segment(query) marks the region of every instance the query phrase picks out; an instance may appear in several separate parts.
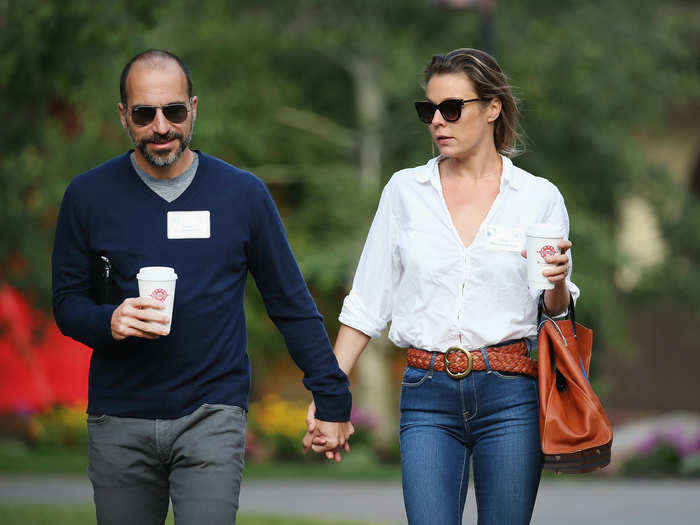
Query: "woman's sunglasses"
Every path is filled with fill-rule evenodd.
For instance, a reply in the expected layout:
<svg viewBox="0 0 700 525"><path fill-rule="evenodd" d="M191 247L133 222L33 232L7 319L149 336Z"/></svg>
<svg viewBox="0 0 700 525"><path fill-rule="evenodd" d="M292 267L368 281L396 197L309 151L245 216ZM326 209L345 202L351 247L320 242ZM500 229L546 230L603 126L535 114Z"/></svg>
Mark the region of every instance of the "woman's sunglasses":
<svg viewBox="0 0 700 525"><path fill-rule="evenodd" d="M428 101L418 101L414 103L419 117L422 122L429 124L432 122L436 110L438 110L446 122L454 122L460 119L462 106L467 103L475 101L481 101L481 98L466 99L468 100L458 99L448 99L436 105Z"/></svg>
<svg viewBox="0 0 700 525"><path fill-rule="evenodd" d="M139 126L144 126L150 124L154 119L159 108L161 109L166 119L172 123L177 124L183 123L187 118L189 111L188 107L183 103L175 103L162 106L136 106L131 109L131 116L133 123Z"/></svg>

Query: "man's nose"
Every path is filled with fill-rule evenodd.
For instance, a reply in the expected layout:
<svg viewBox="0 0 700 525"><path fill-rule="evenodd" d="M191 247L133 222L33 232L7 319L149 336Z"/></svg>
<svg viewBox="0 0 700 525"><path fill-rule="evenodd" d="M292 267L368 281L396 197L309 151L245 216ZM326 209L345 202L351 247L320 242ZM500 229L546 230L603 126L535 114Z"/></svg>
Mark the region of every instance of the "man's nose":
<svg viewBox="0 0 700 525"><path fill-rule="evenodd" d="M164 134L168 132L170 127L169 122L163 113L162 108L158 108L153 122L153 130L160 134Z"/></svg>

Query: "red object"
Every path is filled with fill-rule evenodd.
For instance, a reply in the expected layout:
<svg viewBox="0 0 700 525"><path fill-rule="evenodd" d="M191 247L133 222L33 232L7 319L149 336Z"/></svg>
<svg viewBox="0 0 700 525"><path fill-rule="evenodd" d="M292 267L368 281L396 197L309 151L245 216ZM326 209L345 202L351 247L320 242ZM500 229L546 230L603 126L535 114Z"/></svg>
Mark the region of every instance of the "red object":
<svg viewBox="0 0 700 525"><path fill-rule="evenodd" d="M168 295L167 291L161 288L157 288L159 289L155 289L151 294L151 297L156 300L163 302L167 299Z"/></svg>
<svg viewBox="0 0 700 525"><path fill-rule="evenodd" d="M540 256L544 259L548 256L553 256L557 254L556 250L553 246L549 245L544 245L539 251Z"/></svg>
<svg viewBox="0 0 700 525"><path fill-rule="evenodd" d="M0 285L0 413L30 413L44 410L56 404L86 406L89 364L91 352L89 348L61 334L54 321L38 310L33 309L25 297L9 285Z"/></svg>

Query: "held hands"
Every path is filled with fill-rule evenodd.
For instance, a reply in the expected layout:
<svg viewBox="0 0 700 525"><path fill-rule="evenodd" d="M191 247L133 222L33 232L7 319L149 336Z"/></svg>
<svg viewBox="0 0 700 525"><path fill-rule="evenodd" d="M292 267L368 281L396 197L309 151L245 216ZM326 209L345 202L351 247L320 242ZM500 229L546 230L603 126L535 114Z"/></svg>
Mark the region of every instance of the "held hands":
<svg viewBox="0 0 700 525"><path fill-rule="evenodd" d="M552 256L545 257L545 261L549 264L556 265L552 268L543 270L542 274L552 283L557 287L563 285L569 270L569 258L566 252L572 247L572 243L567 240L560 240L557 244L561 251L561 254ZM526 250L522 250L521 255L526 258L527 256Z"/></svg>
<svg viewBox="0 0 700 525"><path fill-rule="evenodd" d="M167 334L168 317L158 310L165 308L162 303L149 297L126 298L114 311L111 320L111 330L113 338L118 341L130 336L154 339Z"/></svg>
<svg viewBox="0 0 700 525"><path fill-rule="evenodd" d="M318 453L323 453L327 459L339 462L343 459L340 452L343 448L346 453L350 451L348 440L350 436L354 433L354 427L350 421L344 422L327 422L315 418L316 410L315 403L312 401L309 406L306 420L307 428L307 432L302 441L303 452L306 453L310 449Z"/></svg>

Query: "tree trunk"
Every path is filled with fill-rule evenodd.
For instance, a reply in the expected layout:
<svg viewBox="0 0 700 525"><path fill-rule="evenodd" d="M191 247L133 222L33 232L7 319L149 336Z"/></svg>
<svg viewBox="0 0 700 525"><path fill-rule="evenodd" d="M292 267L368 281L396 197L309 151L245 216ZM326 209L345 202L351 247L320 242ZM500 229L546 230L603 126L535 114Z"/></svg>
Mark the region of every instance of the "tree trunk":
<svg viewBox="0 0 700 525"><path fill-rule="evenodd" d="M379 195L381 176L381 157L383 145L381 132L384 102L379 79L378 68L373 59L368 57L358 57L352 63L350 69L354 81L358 116L358 127L360 166L360 183L362 190ZM393 386L389 361L391 342L385 337L371 340L358 363L356 371L357 383L353 389L353 393L359 407L375 416L377 421L374 434L376 448L381 452L389 449L396 439L396 428L397 414L392 402L394 396L392 390Z"/></svg>
<svg viewBox="0 0 700 525"><path fill-rule="evenodd" d="M381 163L382 143L381 128L383 117L384 100L378 80L377 66L371 58L355 58L350 68L354 81L356 97L356 106L358 114L358 120L360 167L360 183L363 190L374 193L378 190L381 177Z"/></svg>

